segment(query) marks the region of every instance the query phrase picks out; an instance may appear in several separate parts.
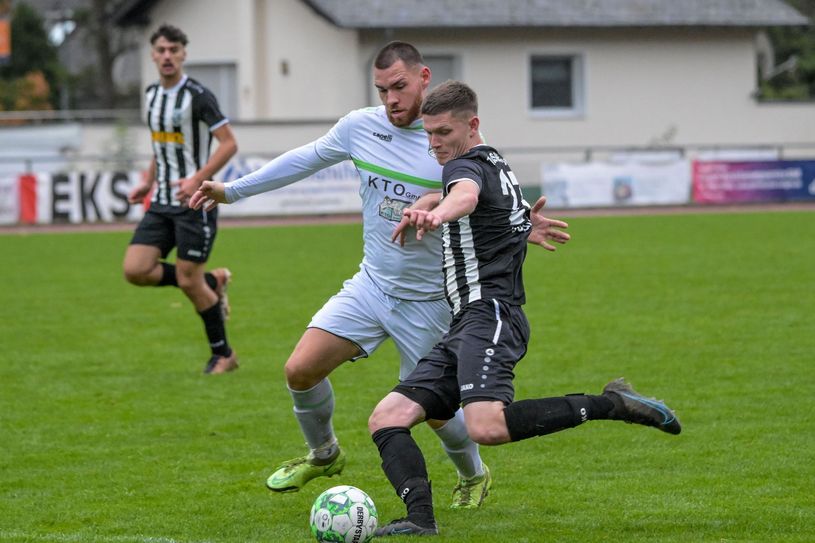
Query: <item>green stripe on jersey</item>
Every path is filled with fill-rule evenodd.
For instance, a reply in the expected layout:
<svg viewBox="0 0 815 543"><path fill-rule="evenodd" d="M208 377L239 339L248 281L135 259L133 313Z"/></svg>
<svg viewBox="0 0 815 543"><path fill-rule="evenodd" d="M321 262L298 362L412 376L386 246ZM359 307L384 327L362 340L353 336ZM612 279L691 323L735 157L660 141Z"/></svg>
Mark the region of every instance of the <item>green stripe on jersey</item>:
<svg viewBox="0 0 815 543"><path fill-rule="evenodd" d="M429 188L437 189L441 188L441 181L425 179L398 172L372 164L363 161L352 157L352 160L357 167L382 175L384 175L395 180L406 182Z"/></svg>

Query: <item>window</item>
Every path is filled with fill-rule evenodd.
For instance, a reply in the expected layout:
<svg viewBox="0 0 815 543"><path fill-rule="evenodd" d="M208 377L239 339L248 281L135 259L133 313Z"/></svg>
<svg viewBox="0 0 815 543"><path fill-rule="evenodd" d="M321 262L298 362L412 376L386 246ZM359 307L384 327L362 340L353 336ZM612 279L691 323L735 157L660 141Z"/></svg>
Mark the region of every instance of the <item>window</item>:
<svg viewBox="0 0 815 543"><path fill-rule="evenodd" d="M237 87L237 72L235 64L230 63L218 64L189 64L184 64L184 71L190 77L198 81L212 92L218 101L221 112L232 121L236 120L238 116Z"/></svg>
<svg viewBox="0 0 815 543"><path fill-rule="evenodd" d="M460 79L457 58L451 55L424 55L425 64L430 68L432 75L431 88L449 79Z"/></svg>
<svg viewBox="0 0 815 543"><path fill-rule="evenodd" d="M580 56L574 55L532 55L530 66L530 108L535 113L540 113L546 116L575 116L583 113L583 91L582 60Z"/></svg>

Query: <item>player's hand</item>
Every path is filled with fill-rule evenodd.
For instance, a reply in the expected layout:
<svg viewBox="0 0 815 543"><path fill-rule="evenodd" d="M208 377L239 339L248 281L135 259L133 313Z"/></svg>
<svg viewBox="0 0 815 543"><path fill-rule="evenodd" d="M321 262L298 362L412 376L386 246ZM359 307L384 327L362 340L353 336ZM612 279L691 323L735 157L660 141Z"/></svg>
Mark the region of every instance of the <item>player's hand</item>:
<svg viewBox="0 0 815 543"><path fill-rule="evenodd" d="M183 203L187 203L199 187L199 182L192 177L188 177L173 181L169 184L178 189L175 199Z"/></svg>
<svg viewBox="0 0 815 543"><path fill-rule="evenodd" d="M129 203L134 204L142 203L144 199L149 193L152 187L152 183L141 183L130 191L127 198Z"/></svg>
<svg viewBox="0 0 815 543"><path fill-rule="evenodd" d="M199 209L203 207L206 211L210 211L216 207L220 203L227 203L225 197L225 188L224 183L207 180L202 183L189 200L189 207L193 209Z"/></svg>
<svg viewBox="0 0 815 543"><path fill-rule="evenodd" d="M414 227L416 230L416 240L422 240L424 235L427 231L433 231L439 228L441 221L439 217L433 213L425 210L408 208L403 210L402 220L393 232L392 241L396 241L400 237L400 245L404 246L405 232L408 227Z"/></svg>
<svg viewBox="0 0 815 543"><path fill-rule="evenodd" d="M530 217L532 225L532 229L528 238L528 242L538 245L549 251L555 251L556 247L548 242L550 241L561 244L564 244L571 239L570 235L560 229L568 228L568 224L564 221L549 219L542 215L541 211L546 202L546 196L541 196L534 205L531 210Z"/></svg>

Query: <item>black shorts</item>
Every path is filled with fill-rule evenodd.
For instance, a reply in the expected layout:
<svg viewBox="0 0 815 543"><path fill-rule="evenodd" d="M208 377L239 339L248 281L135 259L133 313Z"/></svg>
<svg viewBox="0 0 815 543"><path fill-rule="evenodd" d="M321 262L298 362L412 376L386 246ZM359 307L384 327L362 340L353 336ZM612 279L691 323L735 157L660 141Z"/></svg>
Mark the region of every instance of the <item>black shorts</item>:
<svg viewBox="0 0 815 543"><path fill-rule="evenodd" d="M530 331L528 322L521 307L496 300L480 300L470 304L453 319L450 330L430 352L420 360L412 373L393 390L422 405L429 419L450 420L459 406L476 401L500 401L507 405L514 400L513 371L516 363L526 354Z"/></svg>
<svg viewBox="0 0 815 543"><path fill-rule="evenodd" d="M208 260L217 232L217 208L209 212L182 207L161 206L154 204L146 212L136 229L130 243L147 245L156 247L160 249L162 258L166 258L173 248L177 247L177 258L183 260L202 263Z"/></svg>

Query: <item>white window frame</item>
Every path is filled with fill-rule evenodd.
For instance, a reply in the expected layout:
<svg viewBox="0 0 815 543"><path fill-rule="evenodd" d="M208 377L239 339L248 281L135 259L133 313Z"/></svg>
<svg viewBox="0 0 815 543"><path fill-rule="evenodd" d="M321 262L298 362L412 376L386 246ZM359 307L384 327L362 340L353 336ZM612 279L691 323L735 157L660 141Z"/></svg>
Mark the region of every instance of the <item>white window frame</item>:
<svg viewBox="0 0 815 543"><path fill-rule="evenodd" d="M526 60L527 88L527 106L530 116L534 118L544 118L549 119L556 118L571 119L584 117L586 113L585 98L586 77L584 56L582 53L557 51L533 51L528 54ZM532 107L533 96L532 89L532 63L534 59L543 57L556 58L569 58L572 62L572 107Z"/></svg>

